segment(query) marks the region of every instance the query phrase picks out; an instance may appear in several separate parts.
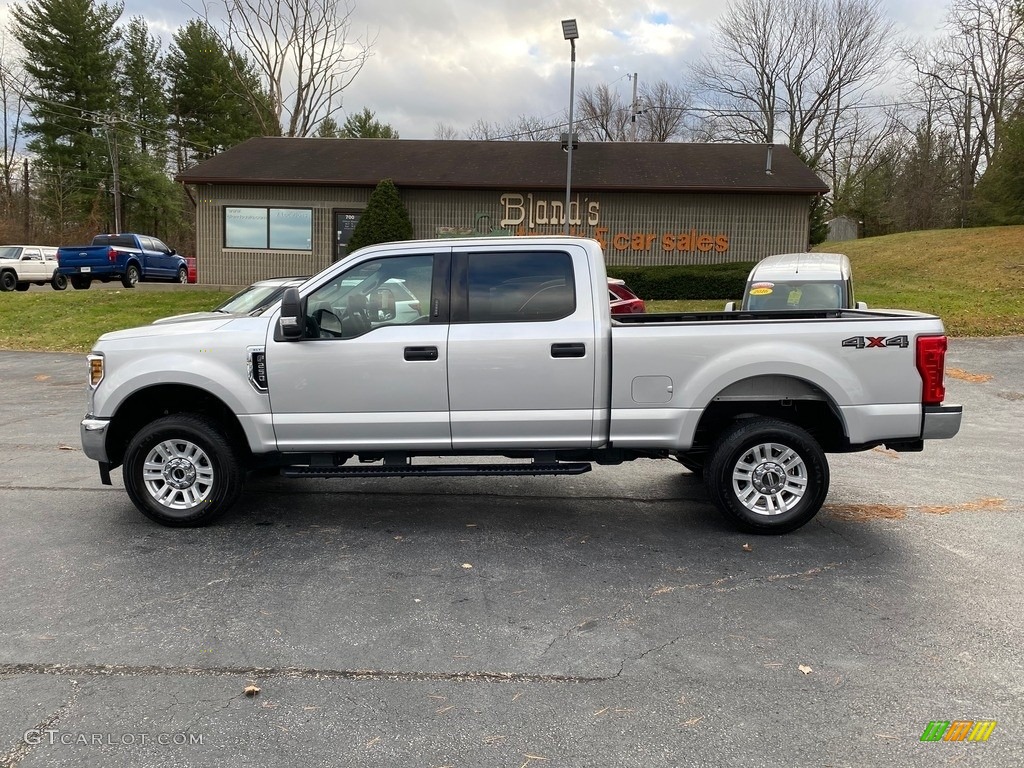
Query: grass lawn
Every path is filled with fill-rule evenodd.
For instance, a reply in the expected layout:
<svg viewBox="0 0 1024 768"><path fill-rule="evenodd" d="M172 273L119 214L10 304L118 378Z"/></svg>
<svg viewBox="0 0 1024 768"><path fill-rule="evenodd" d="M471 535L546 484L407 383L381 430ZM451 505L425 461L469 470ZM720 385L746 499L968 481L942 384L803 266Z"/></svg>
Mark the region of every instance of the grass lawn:
<svg viewBox="0 0 1024 768"><path fill-rule="evenodd" d="M917 310L940 315L950 336L990 336L1024 334L1024 226L1013 226L906 233L818 246L816 250L845 252L852 260L856 297L873 307ZM102 332L146 324L162 316L212 309L231 295L198 287L185 290L151 291L138 290L38 291L0 293L0 349L87 352ZM732 296L710 301L648 301L650 312L689 311L719 311Z"/></svg>
<svg viewBox="0 0 1024 768"><path fill-rule="evenodd" d="M195 311L211 310L233 294L226 292L197 289L159 291L94 289L79 291L70 289L60 292L50 290L0 293L0 345L1 349L88 352L98 337L105 332L146 324L161 317Z"/></svg>
<svg viewBox="0 0 1024 768"><path fill-rule="evenodd" d="M824 243L814 249L823 252L833 251L848 254L852 264L856 298L873 307L917 310L941 316L950 336L991 336L1024 334L1024 225L969 229L939 230L898 234L852 241ZM669 301L649 302L649 312L721 310L723 301Z"/></svg>

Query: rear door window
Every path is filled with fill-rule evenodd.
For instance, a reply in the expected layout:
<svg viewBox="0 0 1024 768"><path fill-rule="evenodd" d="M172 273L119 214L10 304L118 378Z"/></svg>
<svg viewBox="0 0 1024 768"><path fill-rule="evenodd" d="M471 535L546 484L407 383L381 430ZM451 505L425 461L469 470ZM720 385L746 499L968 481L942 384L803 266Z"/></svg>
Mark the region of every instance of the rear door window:
<svg viewBox="0 0 1024 768"><path fill-rule="evenodd" d="M575 311L576 302L574 276L571 258L567 253L551 252L527 252L519 253L497 252L493 253L471 253L467 255L465 274L465 304L463 320L473 323L551 321L567 317Z"/></svg>

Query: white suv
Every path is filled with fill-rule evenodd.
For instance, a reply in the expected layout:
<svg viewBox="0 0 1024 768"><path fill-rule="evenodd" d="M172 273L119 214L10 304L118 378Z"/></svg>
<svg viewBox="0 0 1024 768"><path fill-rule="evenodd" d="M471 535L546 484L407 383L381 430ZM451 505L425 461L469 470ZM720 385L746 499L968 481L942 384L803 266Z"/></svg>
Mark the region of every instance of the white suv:
<svg viewBox="0 0 1024 768"><path fill-rule="evenodd" d="M19 245L0 246L0 291L27 291L31 284L42 285L48 283L56 290L64 290L67 286L67 277L56 272L58 265L56 247Z"/></svg>

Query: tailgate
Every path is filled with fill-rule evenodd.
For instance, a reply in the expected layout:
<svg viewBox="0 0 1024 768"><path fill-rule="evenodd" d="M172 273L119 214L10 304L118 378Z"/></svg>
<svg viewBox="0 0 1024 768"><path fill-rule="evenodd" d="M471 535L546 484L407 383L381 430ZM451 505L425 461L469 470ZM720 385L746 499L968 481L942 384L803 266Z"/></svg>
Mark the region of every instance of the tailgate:
<svg viewBox="0 0 1024 768"><path fill-rule="evenodd" d="M61 267L80 269L84 267L108 267L111 263L108 256L109 248L105 246L86 246L78 248L62 248L58 250L58 262Z"/></svg>

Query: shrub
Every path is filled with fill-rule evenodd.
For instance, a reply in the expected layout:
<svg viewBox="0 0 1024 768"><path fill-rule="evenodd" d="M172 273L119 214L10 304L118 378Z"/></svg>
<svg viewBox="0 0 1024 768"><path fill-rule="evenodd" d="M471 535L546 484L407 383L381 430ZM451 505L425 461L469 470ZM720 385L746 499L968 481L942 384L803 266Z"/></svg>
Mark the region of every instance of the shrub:
<svg viewBox="0 0 1024 768"><path fill-rule="evenodd" d="M413 239L413 228L406 208L400 198L397 188L390 179L384 179L377 186L368 201L367 206L356 225L348 244L348 252L352 253L359 248L380 243Z"/></svg>
<svg viewBox="0 0 1024 768"><path fill-rule="evenodd" d="M646 300L723 300L738 299L742 297L747 276L754 262L738 262L729 264L667 266L608 266L608 276L624 280L637 295Z"/></svg>

